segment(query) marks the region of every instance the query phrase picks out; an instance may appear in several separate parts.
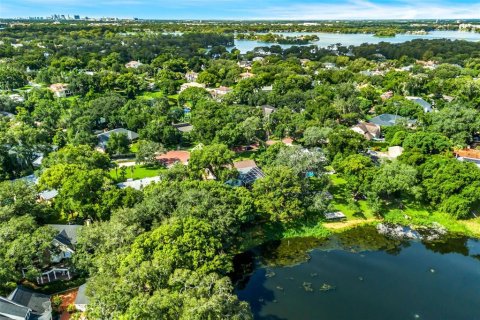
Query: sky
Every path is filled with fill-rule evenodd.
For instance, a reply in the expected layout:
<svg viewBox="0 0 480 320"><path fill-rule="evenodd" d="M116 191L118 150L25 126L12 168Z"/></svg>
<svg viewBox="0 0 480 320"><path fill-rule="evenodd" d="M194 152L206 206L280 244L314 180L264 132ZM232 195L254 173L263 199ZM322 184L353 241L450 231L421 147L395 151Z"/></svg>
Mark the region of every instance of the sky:
<svg viewBox="0 0 480 320"><path fill-rule="evenodd" d="M10 17L49 16L53 14L77 15L92 17L107 17L156 19L224 19L261 20L281 19L283 20L364 19L471 19L480 18L480 0L442 0L438 1L430 0L389 0L385 1L375 0L353 0L343 1L321 0L0 0L0 17L6 18Z"/></svg>

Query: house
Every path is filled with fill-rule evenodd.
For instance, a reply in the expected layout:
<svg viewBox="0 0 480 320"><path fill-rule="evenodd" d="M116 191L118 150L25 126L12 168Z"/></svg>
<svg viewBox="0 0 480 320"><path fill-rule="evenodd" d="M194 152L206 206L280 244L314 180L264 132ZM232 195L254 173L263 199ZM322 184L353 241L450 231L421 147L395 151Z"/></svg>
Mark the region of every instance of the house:
<svg viewBox="0 0 480 320"><path fill-rule="evenodd" d="M15 115L11 113L3 111L0 111L0 117L6 117L12 119L16 116Z"/></svg>
<svg viewBox="0 0 480 320"><path fill-rule="evenodd" d="M40 167L43 161L44 157L43 153L38 153L36 158L35 159L32 163L33 166L36 167Z"/></svg>
<svg viewBox="0 0 480 320"><path fill-rule="evenodd" d="M248 186L254 183L258 179L262 178L265 176L263 172L256 164L254 160L245 160L239 161L233 164L239 173L238 180L243 186Z"/></svg>
<svg viewBox="0 0 480 320"><path fill-rule="evenodd" d="M456 158L460 161L472 162L473 163L480 167L480 150L472 149L458 149L453 151Z"/></svg>
<svg viewBox="0 0 480 320"><path fill-rule="evenodd" d="M241 60L243 61L238 61L237 64L240 68L250 69L252 66L252 62L247 60Z"/></svg>
<svg viewBox="0 0 480 320"><path fill-rule="evenodd" d="M119 128L101 133L97 135L99 141L98 146L99 149L104 151L106 148L109 139L112 134L125 134L130 142L134 141L134 140L138 139L139 135L135 132L122 128Z"/></svg>
<svg viewBox="0 0 480 320"><path fill-rule="evenodd" d="M368 70L363 70L365 71L360 71L359 74L370 77L375 76L384 76L385 74L385 72L381 70L376 70L372 71Z"/></svg>
<svg viewBox="0 0 480 320"><path fill-rule="evenodd" d="M210 92L213 98L220 98L224 96L228 93L232 91L232 89L228 87L222 86L218 87L220 88L211 89Z"/></svg>
<svg viewBox="0 0 480 320"><path fill-rule="evenodd" d="M254 62L262 62L266 59L262 57L255 57L251 60ZM258 52L263 54L266 55L267 55L267 52L266 52L262 50L260 51Z"/></svg>
<svg viewBox="0 0 480 320"><path fill-rule="evenodd" d="M192 125L189 123L180 123L176 124L171 125L178 130L183 133L191 132L193 129L193 125Z"/></svg>
<svg viewBox="0 0 480 320"><path fill-rule="evenodd" d="M168 151L167 153L160 155L156 157L157 160L164 163L167 166L169 166L179 162L185 165L187 165L190 158L190 152L186 151L179 150L177 151Z"/></svg>
<svg viewBox="0 0 480 320"><path fill-rule="evenodd" d="M140 67L142 65L144 65L139 61L131 61L126 64L125 65L126 68L132 68L136 69Z"/></svg>
<svg viewBox="0 0 480 320"><path fill-rule="evenodd" d="M242 73L240 75L240 79L242 80L254 77L255 75L247 71L248 72Z"/></svg>
<svg viewBox="0 0 480 320"><path fill-rule="evenodd" d="M393 146L388 148L388 156L393 159L395 159L401 155L402 155L404 148L400 146Z"/></svg>
<svg viewBox="0 0 480 320"><path fill-rule="evenodd" d="M49 296L32 291L21 286L19 286L6 298L0 297L0 319L4 320L52 320L52 308Z"/></svg>
<svg viewBox="0 0 480 320"><path fill-rule="evenodd" d="M125 182L119 183L117 185L120 189L124 189L128 187L130 187L137 190L141 190L147 186L153 183L155 183L161 181L161 177L159 176L154 176L156 177L152 177L135 180L129 179Z"/></svg>
<svg viewBox="0 0 480 320"><path fill-rule="evenodd" d="M365 122L361 122L356 125L350 128L352 130L362 135L368 140L373 140L380 139L381 134L381 130L379 125L372 123Z"/></svg>
<svg viewBox="0 0 480 320"><path fill-rule="evenodd" d="M379 126L393 126L400 122L405 121L407 121L407 124L411 125L415 124L416 121L407 119L403 117L397 115L389 114L382 114L380 115L375 117L370 120L369 123L371 123L375 124Z"/></svg>
<svg viewBox="0 0 480 320"><path fill-rule="evenodd" d="M393 91L388 91L383 93L382 93L380 97L381 97L382 101L385 101L393 97L394 94Z"/></svg>
<svg viewBox="0 0 480 320"><path fill-rule="evenodd" d="M43 201L48 202L53 200L59 193L56 189L51 189L53 190L47 190L43 191L38 194L40 202L41 201Z"/></svg>
<svg viewBox="0 0 480 320"><path fill-rule="evenodd" d="M271 85L269 86L265 86L261 88L261 91L268 92L272 91L273 90L273 86Z"/></svg>
<svg viewBox="0 0 480 320"><path fill-rule="evenodd" d="M310 62L312 61L308 59L300 59L300 62L302 66L305 66Z"/></svg>
<svg viewBox="0 0 480 320"><path fill-rule="evenodd" d="M438 66L437 62L431 60L427 61L417 60L416 63L422 66L427 69L433 70L437 68Z"/></svg>
<svg viewBox="0 0 480 320"><path fill-rule="evenodd" d="M294 140L292 138L288 137L284 138L280 141L283 143L288 146L293 146L293 142Z"/></svg>
<svg viewBox="0 0 480 320"><path fill-rule="evenodd" d="M409 96L406 97L406 99L413 102L418 105L420 105L425 113L432 112L432 105L423 99L419 97Z"/></svg>
<svg viewBox="0 0 480 320"><path fill-rule="evenodd" d="M55 97L60 98L69 96L71 93L68 89L68 84L62 83L56 83L51 85L50 84L49 88L54 94Z"/></svg>
<svg viewBox="0 0 480 320"><path fill-rule="evenodd" d="M262 109L263 115L266 119L267 118L274 112L275 112L276 108L269 105L264 105L260 107Z"/></svg>
<svg viewBox="0 0 480 320"><path fill-rule="evenodd" d="M369 154L377 158L384 158L392 160L398 158L403 152L403 147L399 146L391 146L393 147L389 147L387 152L372 152L372 150Z"/></svg>
<svg viewBox="0 0 480 320"><path fill-rule="evenodd" d="M55 229L59 232L53 240L53 245L58 249L58 253L51 256L51 261L57 263L64 259L70 259L75 252L75 246L77 242L77 238L78 232L82 227L81 225L67 225L53 224L49 224L49 226Z"/></svg>
<svg viewBox="0 0 480 320"><path fill-rule="evenodd" d="M264 143L268 146L274 145L274 144L278 143L282 143L288 146L293 146L293 139L288 137L281 140L268 140Z"/></svg>
<svg viewBox="0 0 480 320"><path fill-rule="evenodd" d="M25 98L19 94L10 94L8 97L13 101L19 103L21 103L25 101Z"/></svg>
<svg viewBox="0 0 480 320"><path fill-rule="evenodd" d="M338 66L334 63L332 63L326 62L328 63L323 63L323 68L327 69L328 70L336 69L337 67Z"/></svg>
<svg viewBox="0 0 480 320"><path fill-rule="evenodd" d="M180 92L182 92L187 89L190 88L194 87L199 88L206 88L205 84L203 84L195 82L188 82L181 85L179 93Z"/></svg>
<svg viewBox="0 0 480 320"><path fill-rule="evenodd" d="M86 284L84 284L80 286L77 291L76 296L74 303L76 309L82 312L85 312L89 301L88 302L88 298L86 295Z"/></svg>
<svg viewBox="0 0 480 320"><path fill-rule="evenodd" d="M188 83L189 82L196 82L198 78L198 76L199 74L195 72L191 71L186 73L185 77Z"/></svg>
<svg viewBox="0 0 480 320"><path fill-rule="evenodd" d="M445 101L450 103L451 102L455 99L455 97L446 95L442 95L442 99Z"/></svg>

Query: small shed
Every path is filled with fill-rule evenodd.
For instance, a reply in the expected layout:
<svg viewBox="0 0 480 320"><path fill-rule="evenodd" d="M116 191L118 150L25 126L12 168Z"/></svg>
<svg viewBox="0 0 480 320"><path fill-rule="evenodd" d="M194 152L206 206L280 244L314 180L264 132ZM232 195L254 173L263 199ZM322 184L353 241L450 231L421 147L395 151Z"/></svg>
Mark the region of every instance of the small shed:
<svg viewBox="0 0 480 320"><path fill-rule="evenodd" d="M325 217L327 221L341 221L346 219L347 218L344 213L340 211L335 211L337 212L329 212L324 214Z"/></svg>

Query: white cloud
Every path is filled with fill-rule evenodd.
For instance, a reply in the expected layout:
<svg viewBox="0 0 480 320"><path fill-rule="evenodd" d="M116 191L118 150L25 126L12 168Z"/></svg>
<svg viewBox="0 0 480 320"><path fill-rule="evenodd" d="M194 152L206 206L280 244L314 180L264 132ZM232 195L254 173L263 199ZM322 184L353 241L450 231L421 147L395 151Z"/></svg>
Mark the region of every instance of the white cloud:
<svg viewBox="0 0 480 320"><path fill-rule="evenodd" d="M344 3L314 4L297 4L277 6L271 6L268 8L245 10L244 14L245 18L266 19L311 20L332 19L420 19L424 18L439 19L479 18L480 14L480 2L475 4L439 4L439 2L429 1L418 2L406 1L402 1L391 4L379 4L363 0L355 0Z"/></svg>

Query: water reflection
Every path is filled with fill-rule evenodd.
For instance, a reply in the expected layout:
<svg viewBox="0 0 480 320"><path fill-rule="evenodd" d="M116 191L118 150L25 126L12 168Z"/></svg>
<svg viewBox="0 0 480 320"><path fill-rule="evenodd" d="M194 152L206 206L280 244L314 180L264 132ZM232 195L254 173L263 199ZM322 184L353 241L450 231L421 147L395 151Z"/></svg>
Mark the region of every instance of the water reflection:
<svg viewBox="0 0 480 320"><path fill-rule="evenodd" d="M240 299L250 302L255 319L413 319L417 316L421 319L479 319L476 309L480 302L480 243L476 240L455 236L433 242L403 241L388 238L377 233L375 227L363 227L354 229L327 239L303 238L272 242L236 257L235 263L237 271L233 277L237 284L236 291Z"/></svg>
<svg viewBox="0 0 480 320"><path fill-rule="evenodd" d="M376 37L372 34L352 34L330 33L323 33L293 32L279 33L288 36L297 36L310 34L314 34L319 37L319 41L311 43L317 46L323 48L340 43L344 46L357 46L365 43L376 44L381 42L400 43L417 39L444 39L457 40L480 41L480 33L459 31L433 31L426 35L399 34L394 37ZM243 53L253 50L256 47L269 47L273 45L277 45L284 49L294 46L289 44L280 44L268 43L252 40L235 40L235 47ZM231 47L227 49L234 49Z"/></svg>

